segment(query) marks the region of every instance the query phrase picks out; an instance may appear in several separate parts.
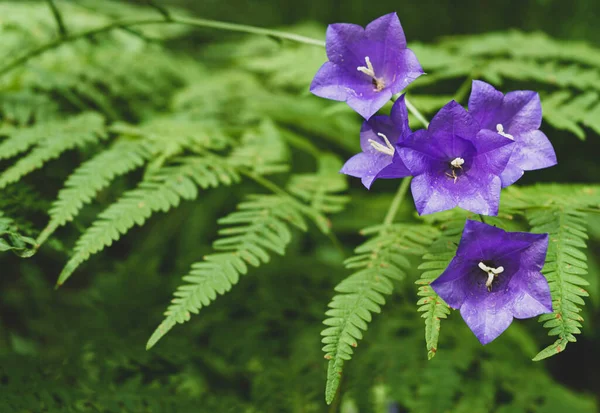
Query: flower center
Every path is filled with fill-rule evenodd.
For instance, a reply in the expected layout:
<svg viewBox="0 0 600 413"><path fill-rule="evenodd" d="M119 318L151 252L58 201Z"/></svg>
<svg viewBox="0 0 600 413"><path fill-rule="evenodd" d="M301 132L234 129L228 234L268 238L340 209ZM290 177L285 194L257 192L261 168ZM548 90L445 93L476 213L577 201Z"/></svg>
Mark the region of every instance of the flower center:
<svg viewBox="0 0 600 413"><path fill-rule="evenodd" d="M451 173L446 173L446 175L454 180L454 183L456 183L458 178L457 171L458 169L463 170L462 166L465 162L463 158L458 157L456 158L450 162Z"/></svg>
<svg viewBox="0 0 600 413"><path fill-rule="evenodd" d="M375 87L374 91L379 92L383 90L385 86L385 81L381 78L376 78L373 66L368 56L365 57L366 66L361 66L357 67L357 70L367 75L372 78L372 82L374 87Z"/></svg>
<svg viewBox="0 0 600 413"><path fill-rule="evenodd" d="M393 146L385 135L381 133L377 133L377 135L383 139L385 143L385 146L378 142L374 140L370 139L368 139L368 141L373 148L379 152L391 156L393 156L395 151L394 146Z"/></svg>
<svg viewBox="0 0 600 413"><path fill-rule="evenodd" d="M504 132L504 129L502 124L498 124L496 125L497 133L500 135L509 139L514 140L514 139L513 135L509 134Z"/></svg>
<svg viewBox="0 0 600 413"><path fill-rule="evenodd" d="M494 280L500 273L504 272L504 267L500 266L496 268L489 267L482 262L479 262L478 266L482 270L487 273L488 277L487 281L486 282L486 286L488 290L488 292L491 292L492 284Z"/></svg>

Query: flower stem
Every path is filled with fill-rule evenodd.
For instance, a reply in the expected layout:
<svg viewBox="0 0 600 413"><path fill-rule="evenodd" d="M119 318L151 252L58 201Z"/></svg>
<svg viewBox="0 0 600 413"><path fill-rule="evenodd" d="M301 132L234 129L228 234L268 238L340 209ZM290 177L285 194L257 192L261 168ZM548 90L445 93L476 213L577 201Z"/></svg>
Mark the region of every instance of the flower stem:
<svg viewBox="0 0 600 413"><path fill-rule="evenodd" d="M407 108L420 122L427 128L429 125L429 123L420 111L405 97L405 103L407 107Z"/></svg>
<svg viewBox="0 0 600 413"><path fill-rule="evenodd" d="M174 16L169 14L167 19L163 14L161 17L137 19L124 19L115 21L104 26L66 35L40 46L13 60L0 68L0 76L3 75L47 51L55 49L59 47L63 44L73 42L80 39L89 37L116 29L121 29L133 26L138 26L154 24L181 24L190 26L212 28L253 34L264 35L284 39L306 44L324 47L325 43L319 40L287 32L244 25L197 18L191 18Z"/></svg>
<svg viewBox="0 0 600 413"><path fill-rule="evenodd" d="M410 183L412 177L407 177L403 179L401 184L390 206L383 222L383 226L388 226L392 224L400 206L408 190Z"/></svg>
<svg viewBox="0 0 600 413"><path fill-rule="evenodd" d="M54 2L54 0L47 0L48 5L54 17L58 27L60 36L67 36L68 33L62 17L62 15L60 11Z"/></svg>

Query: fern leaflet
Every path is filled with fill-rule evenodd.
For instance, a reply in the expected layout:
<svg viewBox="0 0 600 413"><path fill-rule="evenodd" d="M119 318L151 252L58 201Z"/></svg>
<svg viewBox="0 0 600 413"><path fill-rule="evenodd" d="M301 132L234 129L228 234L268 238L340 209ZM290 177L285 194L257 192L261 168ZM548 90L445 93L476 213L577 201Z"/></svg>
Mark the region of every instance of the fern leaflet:
<svg viewBox="0 0 600 413"><path fill-rule="evenodd" d="M31 152L5 171L0 177L0 189L5 187L31 172L42 167L46 162L59 156L65 151L91 143L106 137L104 129L104 119L96 113L88 112L69 119L65 122L58 122L47 130L43 125L37 126L27 132L25 142L15 143L12 139L18 139L19 134L2 143L10 146L6 153L13 154L21 152L33 144L38 144Z"/></svg>
<svg viewBox="0 0 600 413"><path fill-rule="evenodd" d="M271 120L266 119L262 121L256 129L247 131L242 137L240 145L235 147L230 156L230 160L231 164L239 167L246 167L258 175L263 175L283 172L287 171L289 167L287 163L288 155L287 145L283 140L279 131Z"/></svg>
<svg viewBox="0 0 600 413"><path fill-rule="evenodd" d="M50 221L40 234L37 240L38 244L42 244L56 229L74 218L85 204L90 202L99 191L109 185L114 178L141 166L150 156L150 151L146 142L121 140L116 142L111 148L103 152L84 163L68 178L49 212Z"/></svg>
<svg viewBox="0 0 600 413"><path fill-rule="evenodd" d="M585 304L582 298L589 295L582 287L590 284L582 276L587 275L586 255L579 248L586 248L585 241L587 234L585 214L569 208L559 207L553 209L535 211L528 213L528 218L532 228L532 232L546 232L550 234L550 242L545 265L543 271L548 280L553 300L553 313L540 316L539 321L544 323L544 327L549 328L549 335L559 337L555 342L538 353L533 360L541 360L563 351L569 342L576 342L575 334L580 334L583 320L580 314L580 306Z"/></svg>
<svg viewBox="0 0 600 413"><path fill-rule="evenodd" d="M171 304L165 313L166 318L151 336L147 344L148 349L152 347L176 324L189 321L191 312L197 314L201 308L206 307L219 296L230 290L239 280L239 276L247 273L249 266L257 267L270 261L270 252L283 255L291 239L290 224L306 232L307 227L302 215L291 198L277 195L261 195L252 197L239 205L237 211L219 220L219 224L233 225L218 232L224 237L214 242L213 247L218 252L204 257L204 261L193 264L190 273L182 278L187 284L180 286Z"/></svg>
<svg viewBox="0 0 600 413"><path fill-rule="evenodd" d="M340 195L339 192L346 191L348 185L346 177L339 173L343 163L335 155L323 155L318 158L318 171L314 174L301 174L292 176L287 188L292 193L310 204L313 209L329 214L342 212L350 199L348 196Z"/></svg>
<svg viewBox="0 0 600 413"><path fill-rule="evenodd" d="M417 269L426 270L415 283L419 285L418 294L421 298L417 302L419 312L423 312L422 316L425 320L425 333L426 345L428 353L428 359L432 359L436 355L441 324L441 319L447 318L450 309L443 299L437 295L430 286L430 283L438 277L447 267L450 261L454 256L461 233L465 223L465 218L462 213L445 222L441 236L431 245L428 253L423 256L424 261Z"/></svg>
<svg viewBox="0 0 600 413"><path fill-rule="evenodd" d="M426 251L426 247L431 244L439 232L428 225L397 224L387 227L378 226L363 230L362 234L374 236L355 250L355 255L345 261L346 268L356 271L337 285L334 290L340 293L334 296L326 313L328 317L324 322L329 327L322 331L325 356L328 361L326 400L329 405L333 401L339 384L345 361L350 360L358 340L363 339L361 330L365 331L372 318L372 313L379 313L385 302L384 294L389 295L393 290L392 280L402 280L405 276L404 270L411 267L406 255L423 255Z"/></svg>
<svg viewBox="0 0 600 413"><path fill-rule="evenodd" d="M108 207L78 240L74 249L74 254L64 268L59 277L56 285L61 285L69 278L76 268L93 254L102 250L117 240L136 224L141 226L154 212L161 211L166 212L170 209L179 205L182 199L187 200L195 199L198 194L198 185L202 188L216 187L222 184L229 185L239 180L238 174L221 158L214 156L181 158L177 165L164 167L146 177L135 189L125 193L118 201Z"/></svg>

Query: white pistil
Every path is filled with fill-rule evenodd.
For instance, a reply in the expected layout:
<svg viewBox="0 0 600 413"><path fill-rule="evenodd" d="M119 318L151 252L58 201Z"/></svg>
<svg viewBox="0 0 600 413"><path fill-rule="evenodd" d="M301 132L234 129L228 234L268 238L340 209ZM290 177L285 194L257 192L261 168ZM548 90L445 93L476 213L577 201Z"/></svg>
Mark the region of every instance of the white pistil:
<svg viewBox="0 0 600 413"><path fill-rule="evenodd" d="M510 134L504 132L504 129L502 124L498 124L496 125L497 133L500 135L509 139L514 140L514 137Z"/></svg>
<svg viewBox="0 0 600 413"><path fill-rule="evenodd" d="M377 135L381 137L384 141L386 146L385 146L378 142L374 140L370 139L368 139L368 141L373 148L379 152L383 153L387 155L392 156L394 155L395 150L394 146L393 146L385 135L381 133L377 133Z"/></svg>
<svg viewBox="0 0 600 413"><path fill-rule="evenodd" d="M486 284L488 291L491 291L492 284L494 280L498 275L504 271L504 269L502 266L495 268L490 267L486 266L483 262L479 262L478 267L488 274L488 278Z"/></svg>
<svg viewBox="0 0 600 413"><path fill-rule="evenodd" d="M373 79L373 83L375 87L374 91L379 92L386 86L384 80L375 76L374 68L368 56L365 57L366 66L361 66L357 67L357 70L367 75Z"/></svg>
<svg viewBox="0 0 600 413"><path fill-rule="evenodd" d="M451 165L456 168L462 169L462 165L464 164L464 159L459 157L458 157L451 161Z"/></svg>
<svg viewBox="0 0 600 413"><path fill-rule="evenodd" d="M375 78L375 76L374 69L370 60L368 56L367 57L366 55L365 60L367 66L361 66L357 67L357 70L368 75L369 76L373 78Z"/></svg>

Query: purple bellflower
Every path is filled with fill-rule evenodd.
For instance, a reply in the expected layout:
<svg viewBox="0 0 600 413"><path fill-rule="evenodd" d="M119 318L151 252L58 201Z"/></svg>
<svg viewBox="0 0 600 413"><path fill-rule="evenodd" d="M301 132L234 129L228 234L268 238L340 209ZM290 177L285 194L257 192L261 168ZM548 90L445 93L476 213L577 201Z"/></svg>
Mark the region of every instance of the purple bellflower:
<svg viewBox="0 0 600 413"><path fill-rule="evenodd" d="M501 186L500 174L504 170L511 155L514 141L495 132L480 129L479 125L466 110L455 101L451 101L436 114L427 130L420 130L398 143L399 157L414 177L411 184L411 188L417 211L421 215L451 209L457 206L476 213L488 215L497 215L498 211Z"/></svg>
<svg viewBox="0 0 600 413"><path fill-rule="evenodd" d="M543 267L548 246L548 234L538 234L519 232L510 232L476 221L467 220L456 255L451 261L448 267L430 286L452 308L459 309L463 319L479 340L484 345L492 341L508 328L514 318L522 319L552 312L552 300L547 280L540 272Z"/></svg>
<svg viewBox="0 0 600 413"><path fill-rule="evenodd" d="M411 132L408 123L408 113L403 95L396 100L391 110L390 116L376 116L363 123L360 134L362 152L354 156L347 161L340 172L352 176L360 178L364 186L369 189L374 181L379 178L389 179L409 176L410 172L399 158L396 148L396 144L408 136Z"/></svg>
<svg viewBox="0 0 600 413"><path fill-rule="evenodd" d="M542 119L542 110L539 95L532 91L516 91L510 92L505 95L498 91L492 86L482 81L475 80L472 85L472 89L468 105L470 114L479 122L482 129L490 130L515 141L514 150L508 163L501 175L502 187L509 186L518 180L526 171L546 168L557 164L556 155L550 142L544 133L539 130Z"/></svg>
<svg viewBox="0 0 600 413"><path fill-rule="evenodd" d="M390 13L379 18L368 24L364 30L360 25L342 23L329 25L326 34L326 51L329 60L318 71L310 87L310 91L318 96L339 101L346 101L351 108L367 119L377 112L395 94L400 92L424 72L415 55L407 46L406 39L398 17L396 13Z"/></svg>

